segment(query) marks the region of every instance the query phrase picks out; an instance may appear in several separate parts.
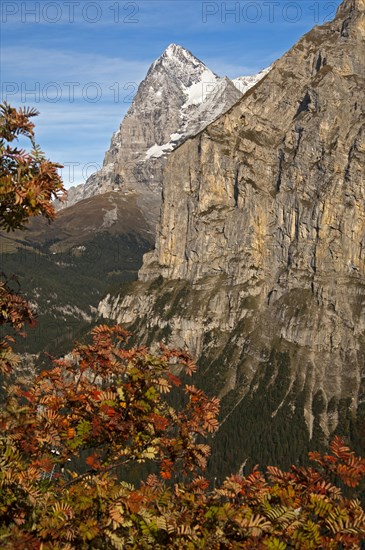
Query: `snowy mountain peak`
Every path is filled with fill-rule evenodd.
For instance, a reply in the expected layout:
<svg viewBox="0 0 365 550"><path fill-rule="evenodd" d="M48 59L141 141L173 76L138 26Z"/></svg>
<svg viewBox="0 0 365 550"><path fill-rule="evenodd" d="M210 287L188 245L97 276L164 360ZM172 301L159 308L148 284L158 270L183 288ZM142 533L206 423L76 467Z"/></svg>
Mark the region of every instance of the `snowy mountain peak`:
<svg viewBox="0 0 365 550"><path fill-rule="evenodd" d="M199 65L205 67L204 63L197 58L187 49L180 45L174 44L170 44L163 53L160 58L172 60L174 62L183 62L195 65Z"/></svg>
<svg viewBox="0 0 365 550"><path fill-rule="evenodd" d="M180 82L180 85L188 86L200 79L201 75L205 74L205 78L207 78L209 72L209 79L213 81L218 78L216 74L211 71L208 67L188 50L180 45L174 44L170 44L162 54L151 66L146 77L155 77L163 73L168 76L168 77Z"/></svg>
<svg viewBox="0 0 365 550"><path fill-rule="evenodd" d="M173 43L168 46L163 54L164 55L171 58L182 55L193 57L194 57L193 54L182 46Z"/></svg>
<svg viewBox="0 0 365 550"><path fill-rule="evenodd" d="M131 106L117 131L113 135L110 147L105 156L102 169L90 176L85 184L69 190L68 205L91 196L117 190L125 193L136 192L140 198L146 218L153 228L159 211L164 164L170 153L187 138L197 133L228 109L242 97L242 93L258 80L254 77L232 80L226 77L220 78L188 50L178 44L170 44L158 59L151 65L145 78L140 84Z"/></svg>

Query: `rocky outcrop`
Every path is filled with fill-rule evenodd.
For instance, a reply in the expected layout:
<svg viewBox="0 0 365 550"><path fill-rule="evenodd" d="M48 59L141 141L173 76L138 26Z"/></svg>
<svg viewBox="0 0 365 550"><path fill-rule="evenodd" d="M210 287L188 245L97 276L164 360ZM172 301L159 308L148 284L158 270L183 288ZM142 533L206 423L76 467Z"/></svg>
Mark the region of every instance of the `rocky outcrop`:
<svg viewBox="0 0 365 550"><path fill-rule="evenodd" d="M164 338L174 344L184 346L200 359L200 381L205 388L222 396L222 426L213 443L221 460L211 466L215 472L224 473L250 459L261 462L279 460L283 463L300 458L307 449L310 437L317 445L361 407L365 399L365 178L365 0L344 0L334 21L313 29L274 65L271 71L232 108L195 137L186 141L170 156L165 173L161 219L155 251L146 255L135 288L127 295L108 297L98 306L101 314L130 326L150 342Z"/></svg>
<svg viewBox="0 0 365 550"><path fill-rule="evenodd" d="M60 207L67 207L85 198L110 191L135 192L139 194L139 204L154 231L161 200L162 172L168 155L188 137L194 135L228 109L242 97L242 93L262 78L268 69L255 76L239 78L234 82L227 78L219 77L209 69L190 52L181 46L171 44L157 61L151 65L146 77L139 86L136 96L118 131L114 133L101 170L89 177L86 183L70 189L68 193L68 200Z"/></svg>

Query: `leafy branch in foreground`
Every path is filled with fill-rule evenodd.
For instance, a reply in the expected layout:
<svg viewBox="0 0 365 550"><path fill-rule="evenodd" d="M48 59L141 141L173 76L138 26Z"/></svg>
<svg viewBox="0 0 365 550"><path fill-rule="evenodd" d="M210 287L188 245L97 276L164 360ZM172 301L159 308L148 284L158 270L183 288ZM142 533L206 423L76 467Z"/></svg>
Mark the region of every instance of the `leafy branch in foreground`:
<svg viewBox="0 0 365 550"><path fill-rule="evenodd" d="M46 159L44 154L34 140L34 124L29 120L39 114L35 109L16 109L5 103L0 106L0 229L10 230L23 229L30 217L42 215L51 220L55 217L55 208L51 201L55 199L64 199L65 191L58 170L63 167ZM28 139L32 147L29 153L11 144L20 136Z"/></svg>
<svg viewBox="0 0 365 550"><path fill-rule="evenodd" d="M38 114L35 109L16 109L5 103L0 106L0 230L10 231L24 228L30 217L41 215L51 220L55 217L55 211L52 199L58 198L62 200L65 193L58 171L62 166L49 161L35 143L34 138L34 123L30 120ZM0 277L0 327L4 325L10 325L13 330L19 331L27 321L31 325L34 321L34 314L24 298L18 293L14 292L9 284L9 278L1 272ZM19 359L12 349L13 337L7 336L0 339L0 373L7 373L18 364ZM31 146L30 153L11 145L20 136L29 139Z"/></svg>
<svg viewBox="0 0 365 550"><path fill-rule="evenodd" d="M130 463L152 462L157 465L159 478L168 480L178 473L183 476L192 475L205 468L210 448L198 440L217 429L218 399L208 399L204 393L191 385L183 386L181 380L173 371L182 370L189 376L196 368L187 354L162 347L160 355L151 355L146 348L128 349L125 345L127 334L121 327L100 326L93 330L91 344L79 344L67 358L55 360L52 370L40 372L31 388L14 385L8 387L8 400L1 416L2 435L0 439L3 448L0 506L3 523L10 529L9 536L14 541L22 524L27 532L38 523L38 540L69 540L76 539L79 543L96 538L110 528L110 507L125 486L119 485L116 475L123 475ZM69 512L80 524L72 537L66 524L62 536L61 519L55 523L49 507L51 502L60 517L65 518ZM172 388L183 393L185 404L177 411L165 398ZM93 529L84 531L83 519L89 515ZM135 507L142 496L131 489L131 503L136 499ZM102 502L98 500L102 490L107 491ZM85 508L85 499L90 503ZM96 516L101 519L95 523Z"/></svg>

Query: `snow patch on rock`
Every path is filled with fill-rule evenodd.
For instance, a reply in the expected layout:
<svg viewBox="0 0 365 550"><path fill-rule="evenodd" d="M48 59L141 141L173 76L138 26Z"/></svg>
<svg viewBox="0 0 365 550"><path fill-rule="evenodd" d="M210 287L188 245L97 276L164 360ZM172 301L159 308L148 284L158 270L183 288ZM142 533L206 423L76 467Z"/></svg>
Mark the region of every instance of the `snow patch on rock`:
<svg viewBox="0 0 365 550"><path fill-rule="evenodd" d="M184 87L184 93L186 94L187 98L181 109L185 109L192 105L198 105L202 103L210 92L212 88L216 86L218 80L220 80L213 72L206 68L200 76L199 80L188 87Z"/></svg>
<svg viewBox="0 0 365 550"><path fill-rule="evenodd" d="M158 158L171 151L174 147L172 143L165 143L167 144L159 145L156 144L154 145L148 149L145 155L145 160L147 160L153 157L154 158Z"/></svg>
<svg viewBox="0 0 365 550"><path fill-rule="evenodd" d="M267 68L262 70L258 73L256 75L244 76L239 77L231 80L233 83L240 92L244 94L257 83L268 74L272 67L271 65Z"/></svg>

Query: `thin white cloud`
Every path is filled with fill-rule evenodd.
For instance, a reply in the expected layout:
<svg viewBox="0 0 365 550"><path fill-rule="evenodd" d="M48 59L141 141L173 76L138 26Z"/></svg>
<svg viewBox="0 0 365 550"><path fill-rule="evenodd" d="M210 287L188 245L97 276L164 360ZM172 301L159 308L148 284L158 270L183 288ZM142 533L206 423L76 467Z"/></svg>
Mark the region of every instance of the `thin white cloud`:
<svg viewBox="0 0 365 550"><path fill-rule="evenodd" d="M15 82L29 81L36 82L57 82L61 84L68 81L81 82L90 82L94 81L102 85L106 82L139 82L144 76L150 63L146 61L133 61L122 58L112 57L96 54L63 50L57 50L15 46L3 47L2 54L2 78L4 82L9 78L16 79Z"/></svg>
<svg viewBox="0 0 365 550"><path fill-rule="evenodd" d="M15 46L4 48L2 52L2 98L16 106L25 105L35 107L40 113L36 120L36 138L46 152L48 157L57 162L71 164L74 174L70 177L68 168L63 173L66 187L84 182L85 172L88 176L102 164L104 154L109 146L112 133L117 130L121 121L130 105L139 83L143 79L150 64L149 61L131 61L123 58L70 51Z"/></svg>

